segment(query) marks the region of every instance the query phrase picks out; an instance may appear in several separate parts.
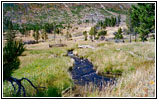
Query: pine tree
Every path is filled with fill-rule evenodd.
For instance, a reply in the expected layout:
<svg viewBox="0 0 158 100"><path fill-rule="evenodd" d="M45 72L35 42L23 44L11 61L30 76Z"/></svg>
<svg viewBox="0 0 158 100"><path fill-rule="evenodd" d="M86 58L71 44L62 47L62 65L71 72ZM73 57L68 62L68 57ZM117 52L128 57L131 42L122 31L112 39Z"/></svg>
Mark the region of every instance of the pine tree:
<svg viewBox="0 0 158 100"><path fill-rule="evenodd" d="M114 38L117 39L123 39L122 31L121 26L118 30L118 32L116 33Z"/></svg>
<svg viewBox="0 0 158 100"><path fill-rule="evenodd" d="M22 35L26 36L27 35L27 31L28 31L25 25L22 25L20 29L19 30Z"/></svg>
<svg viewBox="0 0 158 100"><path fill-rule="evenodd" d="M19 56L23 53L25 49L24 48L22 41L18 41L15 40L11 41L7 41L7 42L4 47L3 50L3 80L10 78L12 73L13 73L13 71L19 68L20 62L19 58L17 57Z"/></svg>
<svg viewBox="0 0 158 100"><path fill-rule="evenodd" d="M15 82L18 86L18 90L16 94L16 96L19 96L21 93L21 89L23 92L23 96L26 96L25 89L24 85L22 84L22 80L26 80L30 83L32 87L36 89L38 92L38 88L35 86L33 84L29 79L25 78L18 79L11 76L14 71L19 68L20 63L20 59L17 57L21 56L21 55L25 50L24 46L21 40L19 41L15 39L17 38L10 36L8 37L10 38L8 38L6 43L4 44L3 53L3 81L9 81L14 89L14 92L16 92L16 89L15 84L12 83ZM8 28L10 33L7 35L13 35L11 34L13 30L13 24L11 24L12 22L10 21L7 28Z"/></svg>
<svg viewBox="0 0 158 100"><path fill-rule="evenodd" d="M44 30L48 33L52 33L52 32L54 28L54 27L53 23L49 24L50 23L46 23L45 25L44 23Z"/></svg>
<svg viewBox="0 0 158 100"><path fill-rule="evenodd" d="M97 33L96 26L92 27L91 28L89 33L95 40L95 36Z"/></svg>
<svg viewBox="0 0 158 100"><path fill-rule="evenodd" d="M155 4L153 3L139 3L141 4L134 5L131 7L131 11L130 16L132 24L134 27L135 31L139 33L140 37L143 42L146 40L147 40L147 39L149 32L151 32L155 27Z"/></svg>
<svg viewBox="0 0 158 100"><path fill-rule="evenodd" d="M6 37L7 41L13 41L15 37L15 33L13 29L13 25L12 21L8 18L5 18L4 21L4 27L5 25L7 30L5 31L7 32Z"/></svg>
<svg viewBox="0 0 158 100"><path fill-rule="evenodd" d="M42 33L41 37L45 42L48 38L48 36L45 30L43 30Z"/></svg>
<svg viewBox="0 0 158 100"><path fill-rule="evenodd" d="M130 44L132 42L131 38L133 38L131 36L134 32L134 27L131 20L130 16L131 12L131 9L129 9L128 12L126 19L126 24L128 29L127 32L130 36ZM135 36L135 42L136 40L136 34Z"/></svg>
<svg viewBox="0 0 158 100"><path fill-rule="evenodd" d="M121 15L119 13L118 20L118 24L120 24L121 20Z"/></svg>
<svg viewBox="0 0 158 100"><path fill-rule="evenodd" d="M116 16L114 19L114 27L117 23L116 22Z"/></svg>
<svg viewBox="0 0 158 100"><path fill-rule="evenodd" d="M69 38L69 33L67 29L66 35L67 36L65 36L68 41Z"/></svg>
<svg viewBox="0 0 158 100"><path fill-rule="evenodd" d="M114 26L114 19L112 15L111 20L111 26Z"/></svg>
<svg viewBox="0 0 158 100"><path fill-rule="evenodd" d="M38 41L40 38L39 30L35 30L34 34L33 35L33 36L37 43L38 43Z"/></svg>

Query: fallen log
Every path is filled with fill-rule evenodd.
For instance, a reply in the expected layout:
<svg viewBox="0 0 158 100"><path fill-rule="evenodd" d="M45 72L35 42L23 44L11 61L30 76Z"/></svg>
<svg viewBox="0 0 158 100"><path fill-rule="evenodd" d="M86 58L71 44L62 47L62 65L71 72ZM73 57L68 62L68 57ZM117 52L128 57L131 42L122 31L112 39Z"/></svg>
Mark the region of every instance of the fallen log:
<svg viewBox="0 0 158 100"><path fill-rule="evenodd" d="M68 45L65 44L49 44L49 48L54 47L63 47Z"/></svg>
<svg viewBox="0 0 158 100"><path fill-rule="evenodd" d="M24 46L26 44L34 44L38 43L34 40L25 40L27 41L23 41Z"/></svg>

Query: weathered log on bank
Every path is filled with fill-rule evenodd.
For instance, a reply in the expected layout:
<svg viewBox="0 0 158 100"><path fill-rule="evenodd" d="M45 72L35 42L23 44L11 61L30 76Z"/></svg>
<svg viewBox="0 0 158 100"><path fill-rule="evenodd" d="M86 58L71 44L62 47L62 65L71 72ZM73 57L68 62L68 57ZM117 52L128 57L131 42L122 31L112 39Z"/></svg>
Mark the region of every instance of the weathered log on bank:
<svg viewBox="0 0 158 100"><path fill-rule="evenodd" d="M54 47L63 47L68 45L65 44L49 44L49 48Z"/></svg>

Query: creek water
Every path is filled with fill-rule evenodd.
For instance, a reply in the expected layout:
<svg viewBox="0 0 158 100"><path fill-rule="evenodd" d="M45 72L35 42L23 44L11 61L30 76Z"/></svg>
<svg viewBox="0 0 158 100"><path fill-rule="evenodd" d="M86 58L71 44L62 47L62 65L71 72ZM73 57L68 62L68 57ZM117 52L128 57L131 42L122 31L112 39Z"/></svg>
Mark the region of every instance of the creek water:
<svg viewBox="0 0 158 100"><path fill-rule="evenodd" d="M69 50L68 52L68 56L72 58L73 60L74 58L74 65L72 69L71 70L72 79L73 79L75 84L84 85L91 83L98 87L102 87L103 85L107 85L107 83L113 84L114 83L114 79L107 77L102 76L97 74L95 70L93 68L93 64L87 59L83 59L78 57L73 54L73 50Z"/></svg>

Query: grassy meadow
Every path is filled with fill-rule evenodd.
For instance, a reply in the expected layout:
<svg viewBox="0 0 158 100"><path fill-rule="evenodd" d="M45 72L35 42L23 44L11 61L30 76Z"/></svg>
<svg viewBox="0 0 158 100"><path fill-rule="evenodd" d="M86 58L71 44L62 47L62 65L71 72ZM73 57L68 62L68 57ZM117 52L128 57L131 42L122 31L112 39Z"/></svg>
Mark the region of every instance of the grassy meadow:
<svg viewBox="0 0 158 100"><path fill-rule="evenodd" d="M93 63L95 68L98 73L98 74L106 76L117 77L117 81L116 86L110 87L103 89L103 91L99 91L96 89L95 91L91 92L88 91L83 93L84 96L107 97L143 97L154 96L155 94L155 59L154 61L155 55L155 46L154 42L148 42L144 43L140 42L132 43L118 43L118 44L110 42L103 42L95 45L93 45L97 48L95 50L89 49L78 49L76 50L77 54L81 57L87 58ZM92 86L89 87L92 88Z"/></svg>
<svg viewBox="0 0 158 100"><path fill-rule="evenodd" d="M72 86L73 84L71 77L68 71L68 68L72 66L71 60L69 57L65 56L67 52L67 48L48 48L48 44L47 43L31 45L26 46L27 49L20 58L21 62L20 68L14 72L13 77L20 78L25 77L31 80L35 86L47 87L44 89L40 89L40 92L37 94L34 88L32 88L30 84L26 81L23 83L26 88L26 95L29 96L61 96L61 91L67 88ZM8 92L7 93L7 95L4 94L4 96L10 96L14 95L13 89L10 83L5 82L4 85L4 93ZM39 46L40 48L40 49L38 48Z"/></svg>
<svg viewBox="0 0 158 100"><path fill-rule="evenodd" d="M155 88L156 90L155 62L156 64L155 56L156 50L155 39L156 33L155 26L156 28L155 19L155 7L157 6L154 2L150 3L128 2L124 3L102 2L87 2L73 3L66 1L68 2L32 3L15 3L3 2L3 33L2 31L3 39L3 64L2 71L3 69L2 97L24 97L23 91L26 91L26 97L152 97L156 97ZM115 83L106 87L102 85L104 81L100 82L106 78L114 79ZM30 84L27 80L22 80L22 78L27 78L39 89L38 93ZM81 59L71 56L70 58L67 53L72 50L73 54ZM11 83L12 81L16 87L16 92ZM78 85L86 82L90 83L87 85ZM89 61L94 65L93 70ZM23 50L23 45L27 49ZM96 87L95 85L100 85L100 87ZM82 59L88 59L88 61ZM18 92L18 86L20 87Z"/></svg>
<svg viewBox="0 0 158 100"><path fill-rule="evenodd" d="M47 44L53 44L56 42L46 42L37 44L29 45L25 45L26 51L20 57L21 64L19 69L14 71L12 76L18 78L26 77L32 81L34 85L44 87L46 88L42 88L38 90L40 90L37 94L35 89L31 87L27 81L22 81L26 89L26 95L32 97L53 97L70 96L75 97L73 96L96 97L146 97L151 96L151 97L155 96L155 59L154 61L155 55L155 42L149 42L141 43L143 42L129 43L121 43L105 42L107 41L101 42L81 41L79 40L75 42L72 40L63 42L68 46L64 47L55 47L49 48ZM73 61L70 57L66 56L68 49L74 49L74 53L80 57L87 58L92 62L97 73L104 76L116 77L117 81L115 86L104 87L100 92L98 89L94 88L92 84L88 86L84 86L74 85L71 76L69 72L69 68L73 66ZM4 82L3 87L4 97L15 96L13 88L9 82ZM94 49L87 48L83 49L76 48L77 46L82 44L87 44L96 48ZM62 93L69 88L71 89L65 93Z"/></svg>

